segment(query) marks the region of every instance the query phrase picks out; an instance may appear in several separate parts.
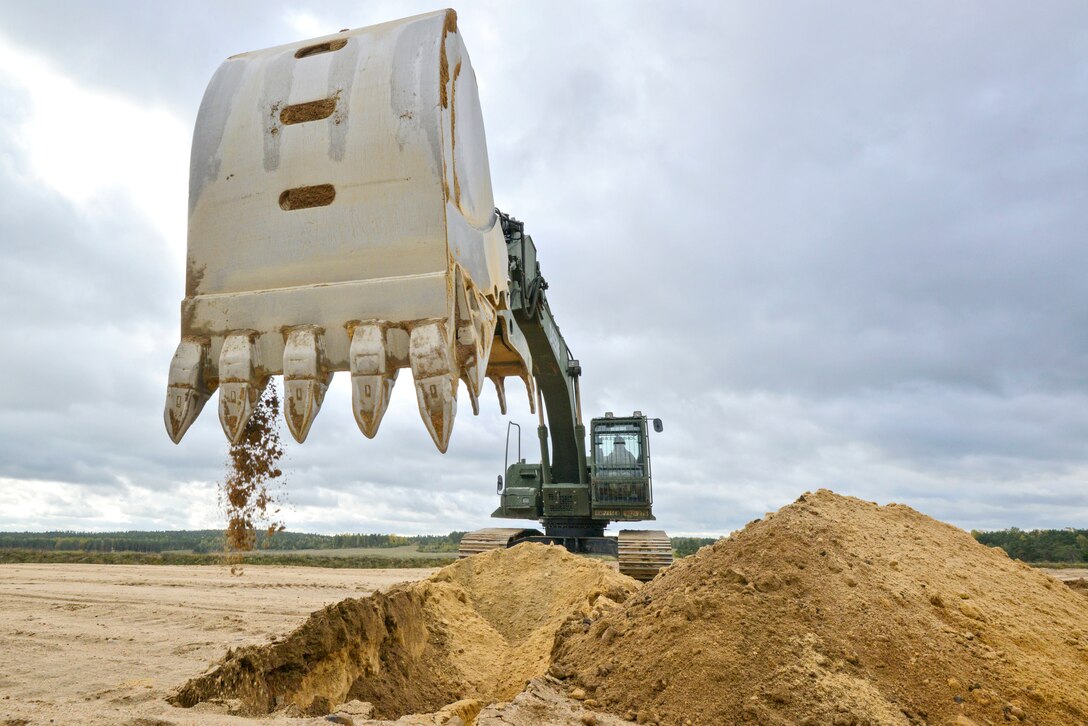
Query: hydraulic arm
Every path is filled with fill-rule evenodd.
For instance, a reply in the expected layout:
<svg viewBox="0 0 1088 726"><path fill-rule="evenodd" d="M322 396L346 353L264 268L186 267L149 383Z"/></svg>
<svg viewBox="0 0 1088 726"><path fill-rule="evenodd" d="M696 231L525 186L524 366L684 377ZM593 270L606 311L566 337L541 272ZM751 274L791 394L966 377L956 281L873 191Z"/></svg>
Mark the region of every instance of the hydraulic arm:
<svg viewBox="0 0 1088 726"><path fill-rule="evenodd" d="M505 214L499 213L509 258L510 307L515 321L525 337L533 362L532 373L537 385L538 397L543 399L547 425L542 411L538 431L541 449L543 482L548 483L554 481L587 483L585 448L585 429L582 422L579 381L581 370L579 362L573 358L558 328L546 297L547 283L541 273L536 248L531 237L525 234L523 223ZM551 450L549 454L549 426L551 435Z"/></svg>

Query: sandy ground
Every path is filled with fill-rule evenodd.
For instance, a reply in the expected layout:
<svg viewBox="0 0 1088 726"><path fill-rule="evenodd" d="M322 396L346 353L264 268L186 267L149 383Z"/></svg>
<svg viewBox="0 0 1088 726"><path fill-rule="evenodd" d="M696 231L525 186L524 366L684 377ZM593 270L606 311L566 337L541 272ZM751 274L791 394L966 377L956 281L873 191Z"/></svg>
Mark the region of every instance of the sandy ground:
<svg viewBox="0 0 1088 726"><path fill-rule="evenodd" d="M231 647L265 642L300 625L312 611L347 597L359 597L399 582L421 579L432 573L433 569L348 570L297 567L247 566L240 577L221 566L189 567L100 565L0 565L0 724L128 724L132 726L163 726L179 724L255 723L252 719L233 718L217 712L173 708L163 700L175 688L206 669ZM284 723L299 724L300 720L261 719L260 724Z"/></svg>
<svg viewBox="0 0 1088 726"><path fill-rule="evenodd" d="M1088 569L1084 568L1064 568L1060 569L1044 568L1043 571L1050 576L1063 581L1074 580L1084 578L1088 579Z"/></svg>
<svg viewBox="0 0 1088 726"><path fill-rule="evenodd" d="M228 648L267 642L298 627L312 611L347 597L361 597L399 582L421 579L432 573L433 569L364 570L247 566L242 576L231 575L228 567L106 566L102 565L0 565L0 726L36 724L119 724L123 726L151 726L233 724L296 726L326 721L280 717L250 719L227 715L223 706L203 704L192 709L177 709L163 700L175 689L219 660ZM1047 570L1060 580L1087 575L1084 570Z"/></svg>

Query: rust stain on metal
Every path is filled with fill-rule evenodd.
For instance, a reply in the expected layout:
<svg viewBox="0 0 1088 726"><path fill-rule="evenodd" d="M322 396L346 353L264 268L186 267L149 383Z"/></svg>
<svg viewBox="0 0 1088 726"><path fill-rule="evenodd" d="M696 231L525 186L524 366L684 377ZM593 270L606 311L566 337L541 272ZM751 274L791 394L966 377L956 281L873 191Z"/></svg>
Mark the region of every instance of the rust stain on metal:
<svg viewBox="0 0 1088 726"><path fill-rule="evenodd" d="M459 59L454 71L453 82L451 89L453 97L453 102L450 107L451 127L451 149L454 153L454 158L456 161L456 82L460 74L462 66L462 62ZM455 160L454 167L454 198L457 205L460 206L461 191Z"/></svg>
<svg viewBox="0 0 1088 726"><path fill-rule="evenodd" d="M181 306L181 328L184 340L186 336L185 333L193 331L195 327L194 320L194 306L191 300L183 300ZM193 297L193 294L187 293L187 297Z"/></svg>
<svg viewBox="0 0 1088 726"><path fill-rule="evenodd" d="M169 423L172 430L177 430L179 426L179 419L176 412L173 408L167 410L169 418Z"/></svg>
<svg viewBox="0 0 1088 726"><path fill-rule="evenodd" d="M440 81L439 88L441 107L448 108L447 85L450 79L448 62L446 52L446 38L449 33L457 33L457 15L455 10L451 9L447 11L443 27L440 50Z"/></svg>
<svg viewBox="0 0 1088 726"><path fill-rule="evenodd" d="M206 264L198 266L194 259L190 258L187 265L186 286L186 296L191 297L195 295L206 273L207 268Z"/></svg>

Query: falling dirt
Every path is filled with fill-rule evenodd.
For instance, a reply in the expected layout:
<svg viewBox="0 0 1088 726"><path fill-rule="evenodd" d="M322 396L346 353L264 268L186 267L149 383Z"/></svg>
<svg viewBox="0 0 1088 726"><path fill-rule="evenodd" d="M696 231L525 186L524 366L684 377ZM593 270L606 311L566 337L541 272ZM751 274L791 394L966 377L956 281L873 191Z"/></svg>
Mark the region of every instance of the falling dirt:
<svg viewBox="0 0 1088 726"><path fill-rule="evenodd" d="M606 710L660 723L858 724L989 724L1019 722L1046 724L1088 723L1088 602L1056 580L975 541L969 534L900 505L882 506L821 490L674 565L632 598L586 627L566 627L557 639L552 670L599 701Z"/></svg>
<svg viewBox="0 0 1088 726"><path fill-rule="evenodd" d="M425 581L399 586L363 599L348 599L317 612L295 632L267 646L243 648L229 653L215 670L184 685L171 702L187 707L213 699L239 699L254 716L290 706L312 715L325 715L337 704L352 700L373 703L377 717L396 718L406 714L433 712L454 701L467 698L490 702L510 700L523 690L528 680L545 675L556 631L568 617L599 618L600 608L622 601L639 588L638 583L598 561L572 555L560 547L523 544L508 550L493 551L454 563Z"/></svg>
<svg viewBox="0 0 1088 726"><path fill-rule="evenodd" d="M231 446L228 455L226 478L219 485L220 502L227 516L226 538L229 551L242 552L254 549L257 527L271 535L284 529L284 524L276 519L279 509L274 488L277 480L282 478L282 470L278 467L284 451L278 426L279 402L276 386L270 380L265 386L246 427L241 441Z"/></svg>

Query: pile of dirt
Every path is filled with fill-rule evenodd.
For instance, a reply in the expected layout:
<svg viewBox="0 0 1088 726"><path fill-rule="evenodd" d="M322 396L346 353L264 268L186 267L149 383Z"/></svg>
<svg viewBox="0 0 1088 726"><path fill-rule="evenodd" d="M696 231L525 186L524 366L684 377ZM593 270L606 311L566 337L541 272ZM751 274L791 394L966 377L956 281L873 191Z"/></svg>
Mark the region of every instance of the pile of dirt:
<svg viewBox="0 0 1088 726"><path fill-rule="evenodd" d="M317 612L286 638L261 647L247 647L229 653L212 672L187 682L170 701L185 708L209 700L239 699L249 714L262 714L289 707L314 715L324 715L339 703L355 700L372 703L379 718L396 718L406 714L432 712L460 699L473 698L485 702L509 700L519 693L529 680L545 674L556 632L571 614L580 619L598 617L606 603L622 602L639 587L638 583L598 561L570 554L560 547L524 544L458 561L423 581L399 586L363 599L348 599Z"/></svg>
<svg viewBox="0 0 1088 726"><path fill-rule="evenodd" d="M820 490L679 562L624 603L603 609L602 617L567 622L557 637L552 672L604 710L640 721L667 724L990 724L1016 722L1047 724L1088 723L1088 604L1082 596L1044 574L976 542L969 534L900 505L882 506Z"/></svg>

